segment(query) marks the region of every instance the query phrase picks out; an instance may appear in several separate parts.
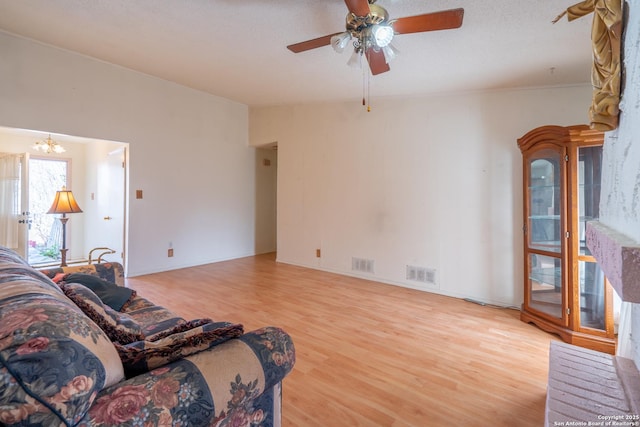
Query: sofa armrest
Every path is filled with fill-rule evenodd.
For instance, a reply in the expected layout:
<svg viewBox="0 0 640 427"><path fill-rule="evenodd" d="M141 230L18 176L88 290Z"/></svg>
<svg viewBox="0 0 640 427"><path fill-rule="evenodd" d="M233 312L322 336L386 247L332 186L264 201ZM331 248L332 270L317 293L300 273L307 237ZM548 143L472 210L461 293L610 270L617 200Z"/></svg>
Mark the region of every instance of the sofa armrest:
<svg viewBox="0 0 640 427"><path fill-rule="evenodd" d="M261 420L274 417L274 407L258 403L274 399L259 399L266 392L272 393L275 388L291 370L295 362L295 350L290 336L280 328L266 327L249 333L206 350L129 379L101 391L83 420L89 425L110 424L133 424L168 425L180 421L191 426L203 426L216 425L225 418L242 418L251 421L252 425L262 425Z"/></svg>
<svg viewBox="0 0 640 427"><path fill-rule="evenodd" d="M121 263L115 262L103 262L105 263L93 264L71 265L71 266L40 269L40 271L52 279L59 273L67 274L72 273L77 273L88 274L99 277L104 280L114 283L120 286L124 286L124 269Z"/></svg>
<svg viewBox="0 0 640 427"><path fill-rule="evenodd" d="M270 326L249 332L238 338L238 340L242 341L253 351L260 363L265 377L265 388L269 388L280 382L292 369L296 361L295 348L290 335L280 328Z"/></svg>

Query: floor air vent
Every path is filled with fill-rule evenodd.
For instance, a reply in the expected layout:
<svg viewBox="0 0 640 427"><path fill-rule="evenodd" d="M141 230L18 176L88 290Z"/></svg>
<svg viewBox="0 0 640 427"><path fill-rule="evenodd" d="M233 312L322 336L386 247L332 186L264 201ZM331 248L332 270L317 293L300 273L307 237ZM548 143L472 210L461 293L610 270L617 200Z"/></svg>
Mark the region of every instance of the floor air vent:
<svg viewBox="0 0 640 427"><path fill-rule="evenodd" d="M406 279L409 280L424 283L435 285L436 283L436 270L428 268L407 265L406 275Z"/></svg>
<svg viewBox="0 0 640 427"><path fill-rule="evenodd" d="M365 259L352 257L352 270L362 272L374 274L374 260Z"/></svg>

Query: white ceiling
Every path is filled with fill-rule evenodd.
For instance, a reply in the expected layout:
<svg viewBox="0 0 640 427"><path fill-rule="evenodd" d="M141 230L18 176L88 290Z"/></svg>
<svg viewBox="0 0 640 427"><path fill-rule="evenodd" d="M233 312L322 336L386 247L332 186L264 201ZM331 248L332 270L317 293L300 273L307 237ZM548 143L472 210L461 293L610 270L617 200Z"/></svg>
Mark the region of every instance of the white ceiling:
<svg viewBox="0 0 640 427"><path fill-rule="evenodd" d="M351 52L336 54L330 46L295 54L286 49L287 45L344 30L347 8L342 0L0 0L0 30L62 48L253 106L341 100L361 100L363 90L363 72L345 65ZM584 84L590 81L591 58L590 39L591 15L570 23L565 18L556 24L550 22L575 0L379 0L378 4L386 8L392 19L460 7L465 9L464 21L460 29L395 36L393 44L401 53L391 64L391 71L371 78L370 97L409 96L446 92L557 85Z"/></svg>

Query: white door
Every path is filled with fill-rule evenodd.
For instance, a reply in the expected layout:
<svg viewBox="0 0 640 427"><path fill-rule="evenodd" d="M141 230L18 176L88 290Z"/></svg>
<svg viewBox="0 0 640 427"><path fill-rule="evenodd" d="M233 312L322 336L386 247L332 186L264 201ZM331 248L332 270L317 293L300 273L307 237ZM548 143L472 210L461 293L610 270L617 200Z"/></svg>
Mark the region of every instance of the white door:
<svg viewBox="0 0 640 427"><path fill-rule="evenodd" d="M94 241L101 242L99 247L103 246L114 250L115 254L105 254L103 259L109 261L116 261L124 264L125 218L126 208L125 204L126 186L126 147L121 147L108 153L103 165L99 167L98 186L102 190L97 194L98 198L99 214L102 224L97 234L99 237ZM99 257L100 251L95 251L95 255Z"/></svg>
<svg viewBox="0 0 640 427"><path fill-rule="evenodd" d="M28 226L30 221L28 211L28 154L0 154L0 244L15 251L26 260L28 247Z"/></svg>

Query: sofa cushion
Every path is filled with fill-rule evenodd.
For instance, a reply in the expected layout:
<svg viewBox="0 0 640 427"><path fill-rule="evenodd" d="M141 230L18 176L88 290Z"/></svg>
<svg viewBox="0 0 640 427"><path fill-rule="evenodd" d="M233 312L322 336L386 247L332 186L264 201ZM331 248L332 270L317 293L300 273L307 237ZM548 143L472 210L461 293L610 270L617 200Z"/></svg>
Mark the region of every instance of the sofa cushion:
<svg viewBox="0 0 640 427"><path fill-rule="evenodd" d="M128 315L124 313L119 313L103 303L93 291L83 285L74 283L64 283L59 285L67 297L68 297L92 320L104 331L111 341L126 344L144 339L144 335L141 330L140 326Z"/></svg>
<svg viewBox="0 0 640 427"><path fill-rule="evenodd" d="M78 427L110 427L114 426L167 427L173 426L194 427L233 426L260 427L256 424L232 422L214 419L214 401L209 383L198 367L186 359L181 359L170 364L147 373L133 377L114 386L101 391L93 405L83 420L79 423ZM262 427L281 425L264 423ZM228 382L225 377L225 387Z"/></svg>
<svg viewBox="0 0 640 427"><path fill-rule="evenodd" d="M125 374L129 377L151 370L187 356L207 349L233 338L240 337L244 333L242 324L233 324L225 322L217 322L204 324L188 330L172 334L153 341L140 341L125 345L115 344L124 366Z"/></svg>
<svg viewBox="0 0 640 427"><path fill-rule="evenodd" d="M52 287L33 277L25 275L22 279L4 280L0 283L0 394L2 400L0 407L0 425L73 425L86 414L99 391L122 380L124 376L122 364L112 344L101 330L91 321L51 283Z"/></svg>
<svg viewBox="0 0 640 427"><path fill-rule="evenodd" d="M6 298L10 293L23 294L23 289L19 283L26 278L33 279L33 283L37 285L37 292L43 292L50 293L54 295L62 295L62 291L47 277L30 267L25 265L0 261L0 286L2 286L2 293Z"/></svg>
<svg viewBox="0 0 640 427"><path fill-rule="evenodd" d="M80 273L71 273L63 276L61 283L79 283L89 288L99 297L102 302L112 308L113 310L120 311L124 305L136 296L136 291L132 289L126 288L93 275Z"/></svg>
<svg viewBox="0 0 640 427"><path fill-rule="evenodd" d="M9 249L5 247L0 247L0 263L10 263L19 264L24 266L28 266L28 263L14 251Z"/></svg>

